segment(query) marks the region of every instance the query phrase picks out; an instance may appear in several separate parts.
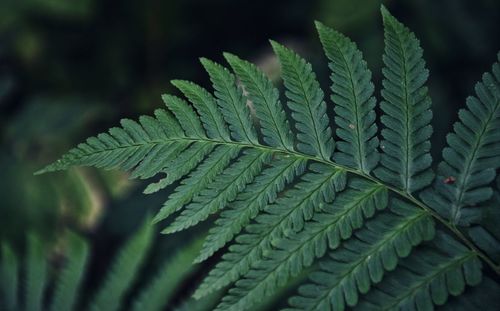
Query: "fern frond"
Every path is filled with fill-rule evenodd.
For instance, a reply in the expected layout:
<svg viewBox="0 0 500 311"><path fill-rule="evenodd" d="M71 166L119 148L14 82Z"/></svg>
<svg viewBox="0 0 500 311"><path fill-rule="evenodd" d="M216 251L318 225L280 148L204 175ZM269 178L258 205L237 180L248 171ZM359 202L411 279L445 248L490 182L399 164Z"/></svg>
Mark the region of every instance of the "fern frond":
<svg viewBox="0 0 500 311"><path fill-rule="evenodd" d="M150 223L150 219L149 216L138 230L125 244L119 251L114 260L101 286L94 295L88 308L93 311L111 311L118 310L127 291L132 284L146 256L148 250L152 242L153 228Z"/></svg>
<svg viewBox="0 0 500 311"><path fill-rule="evenodd" d="M195 225L199 222L204 220L210 215L224 208L228 202L232 201L240 191L260 173L265 163L269 161L270 157L270 153L261 152L251 149L243 151L244 155L237 159L235 163L226 169L210 184L197 195L193 200L174 221L171 225L164 230L163 233L171 233L179 231Z"/></svg>
<svg viewBox="0 0 500 311"><path fill-rule="evenodd" d="M468 230L468 234L477 247L483 251L492 259L496 262L500 262L500 240L482 226L481 225L477 225L472 227ZM495 208L499 208L496 205Z"/></svg>
<svg viewBox="0 0 500 311"><path fill-rule="evenodd" d="M367 174L375 167L379 159L379 155L377 149L378 145L375 109L376 100L373 95L374 86L371 80L371 73L361 53L350 39L332 29L327 27L316 21L316 25L326 56L330 60L329 67L331 71L332 90L334 94L330 97L335 105L335 123L338 127L336 133L341 140L336 143L338 151L333 157L338 163L355 168Z"/></svg>
<svg viewBox="0 0 500 311"><path fill-rule="evenodd" d="M129 171L136 168L137 172L133 176L149 177L156 172L160 171L166 164L177 156L179 152L189 146L190 141L180 141L174 145L172 141L184 135L183 131L175 128L177 122L166 110L157 110L155 113L158 118L140 118L141 124L131 120L125 119L121 121L123 128L111 128L108 133L102 133L95 137L91 137L70 151L60 159L37 173L42 173L66 169L72 166L91 166L108 169L118 168L122 170Z"/></svg>
<svg viewBox="0 0 500 311"><path fill-rule="evenodd" d="M195 299L193 298L189 299L173 309L175 311L213 311L214 307L220 298L220 293L214 293L209 296L204 297L200 299Z"/></svg>
<svg viewBox="0 0 500 311"><path fill-rule="evenodd" d="M292 116L296 122L298 144L297 149L302 152L310 155L317 156L326 160L330 159L334 148L334 144L329 123L323 91L321 89L310 64L293 51L271 40L272 46L281 64L282 76L286 89L285 93L288 99L288 106L292 111Z"/></svg>
<svg viewBox="0 0 500 311"><path fill-rule="evenodd" d="M362 299L356 310L391 310L395 309L416 310L433 310L433 304L442 306L447 300L449 295L456 296L461 294L464 290L466 285L475 286L481 282L481 263L476 254L443 233L439 233L432 242L433 246L420 249L410 256L401 261L400 265Z"/></svg>
<svg viewBox="0 0 500 311"><path fill-rule="evenodd" d="M25 311L37 311L43 309L43 297L46 285L48 270L48 268L45 249L42 243L34 233L30 233L28 236L28 249L26 266L25 289Z"/></svg>
<svg viewBox="0 0 500 311"><path fill-rule="evenodd" d="M194 106L199 114L204 127L207 133L209 138L219 139L226 141L230 141L230 135L226 124L222 116L218 111L216 99L205 89L198 85L189 81L179 80L174 80L170 82L181 91L190 101Z"/></svg>
<svg viewBox="0 0 500 311"><path fill-rule="evenodd" d="M279 99L279 93L267 76L253 64L243 60L229 53L224 53L224 56L240 80L255 108L256 114L261 126L261 130L265 141L268 145L273 146L281 147L287 150L293 150L293 138L287 118Z"/></svg>
<svg viewBox="0 0 500 311"><path fill-rule="evenodd" d="M230 161L238 155L240 148L231 146L229 147L221 145L214 150L187 178L185 178L169 197L161 209L154 218L154 222L158 222L166 218L170 215L181 209L183 206L191 201L193 197L206 187L219 173L223 171Z"/></svg>
<svg viewBox="0 0 500 311"><path fill-rule="evenodd" d="M169 304L169 302L177 289L179 283L184 280L195 270L191 263L199 250L201 244L201 240L197 240L189 243L187 246L182 248L170 258L166 260L151 282L141 291L136 299L135 298L131 310L136 311L157 311L164 310L165 306Z"/></svg>
<svg viewBox="0 0 500 311"><path fill-rule="evenodd" d="M219 107L228 125L232 136L235 140L247 142L253 144L258 144L257 134L250 118L250 113L245 99L241 90L237 87L234 75L230 73L228 69L216 63L205 58L201 58L201 62L208 73L213 84Z"/></svg>
<svg viewBox="0 0 500 311"><path fill-rule="evenodd" d="M429 151L431 146L429 139L432 133L430 122L432 118L431 101L427 93L427 89L424 85L428 77L428 71L422 58L423 53L418 40L412 32L393 17L383 6L382 8L385 42L385 52L383 58L385 66L382 71L384 75L381 108L384 113L380 119L385 126L382 132L383 139L381 143L382 153L380 162L382 167L374 171L377 177L398 187L409 193L417 191L430 184L434 176L430 168L432 161Z"/></svg>
<svg viewBox="0 0 500 311"><path fill-rule="evenodd" d="M19 278L18 280L19 267L18 260L15 254L8 244L7 245L4 241L1 245L1 247L0 276L0 293L2 300L0 303L0 308L4 309L7 311L14 311L18 310L18 288Z"/></svg>
<svg viewBox="0 0 500 311"><path fill-rule="evenodd" d="M310 221L306 222L302 231L295 233L289 233L285 231L282 235L274 237L263 253L264 259L254 262L251 269L243 278L236 282L235 287L229 290L229 294L224 297L222 302L219 306L219 310L233 309L242 310L253 304L257 303L264 297L273 294L279 287L284 285L291 277L295 277L305 268L310 266L316 258L323 257L328 247L335 248L339 245L341 239L349 238L353 230L362 226L364 217L371 217L377 209L384 209L387 203L387 190L383 186L356 180L350 183L351 188L339 194L332 204L322 209L326 212L316 213ZM356 200L347 202L347 198L356 198Z"/></svg>
<svg viewBox="0 0 500 311"><path fill-rule="evenodd" d="M89 249L87 242L75 234L70 232L67 234L67 242L68 244L66 258L66 263L57 280L56 285L51 304L50 310L54 311L65 310L73 310L77 301L80 291L83 275L87 264Z"/></svg>
<svg viewBox="0 0 500 311"><path fill-rule="evenodd" d="M232 239L245 226L268 204L273 203L277 197L279 192L283 190L286 184L292 182L296 176L301 175L305 169L305 161L299 159L287 158L282 159L272 162L270 167L266 169L250 184L246 187L245 191L240 193L235 200L221 213L221 217L215 221L215 226L210 230L199 256L196 258L195 262L200 262L206 259Z"/></svg>
<svg viewBox="0 0 500 311"><path fill-rule="evenodd" d="M218 305L217 310L242 310L260 302L263 296L274 294L272 301L277 297L276 291L305 277L316 259L331 251L330 256L291 302L294 308L337 309L381 309L430 310L445 303L449 295L460 295L466 286L478 284L482 276L480 259L489 266L488 272L500 273L500 266L495 261L498 245L491 233L492 218L487 216L492 190L490 186L500 165L500 66L497 62L476 87L476 96L468 99L467 109L461 111L453 133L449 135L434 187L425 189L435 177L431 167L431 102L425 85L428 75L419 41L414 34L382 7L385 41L381 116L382 130L381 154L377 150L378 145L374 90L369 69L356 45L343 35L317 22L318 33L329 61L338 144L334 143L323 92L309 63L293 51L273 41L271 45L280 62L287 107L281 106L279 93L270 80L255 66L229 53L223 53L234 73L213 61L200 59L213 84L214 94L191 82L177 80L171 81L193 105L175 96L163 95L167 109L155 111L155 117L142 116L139 121L121 120L121 127L88 139L39 173L81 165L129 171L131 178L149 178L161 173L162 178L148 185L144 192L151 193L176 183L176 187L153 221L158 222L179 211L178 217L163 232L174 232L193 226L214 214L219 214L195 262L203 261L232 241L226 251L193 295L199 298L228 285L234 285ZM118 309L149 245L151 232L143 228L140 235L122 252L103 288L96 295L94 308ZM135 307L140 309L149 303L158 309L164 304L159 290L168 283L163 273ZM439 221L437 237L429 241L434 233L434 220ZM255 108L254 121L247 103ZM454 236L449 237L439 230L446 230ZM464 231L456 225L468 225ZM295 126L293 135L288 122ZM127 270L118 267L130 264ZM293 119L287 120L289 110Z"/></svg>
<svg viewBox="0 0 500 311"><path fill-rule="evenodd" d="M197 165L201 163L208 154L215 148L215 144L210 144L199 142L195 142L188 147L188 148L184 150L174 159L167 163L162 171L167 173L168 176L155 183L148 185L144 191L146 193L153 193L163 189L192 171Z"/></svg>
<svg viewBox="0 0 500 311"><path fill-rule="evenodd" d="M467 225L471 222L465 214L464 208L474 206L489 199L493 192L489 185L494 179L496 175L495 170L500 167L500 114L500 65L497 61L492 67L491 73L485 73L481 81L477 83L475 88L476 96L472 96L467 99L467 109L459 110L459 120L453 126L454 132L447 136L448 147L443 150L443 160L440 164L438 170L439 177L435 183L434 191L430 191L422 195L423 200L455 224ZM497 58L500 60L500 53Z"/></svg>
<svg viewBox="0 0 500 311"><path fill-rule="evenodd" d="M156 120L150 117L145 119L149 120L151 122L145 122L141 119L141 123L148 134L155 139L159 139L164 138L164 134L167 137L183 137L185 134L178 121L173 117L171 113L162 109L158 109L154 111L155 118L160 122L155 122Z"/></svg>
<svg viewBox="0 0 500 311"><path fill-rule="evenodd" d="M165 169L174 160L183 155L183 154L189 147L189 142L179 142L181 143L172 144L156 145L146 154L144 156L130 174L130 178L149 178L154 176ZM177 175L182 172L172 170L172 175Z"/></svg>
<svg viewBox="0 0 500 311"><path fill-rule="evenodd" d="M251 224L246 227L247 234L239 235L236 239L237 244L230 246L229 251L203 281L195 293L195 297L199 298L234 281L240 276L246 273L254 262L262 258L263 251L276 239L286 232L302 230L305 222L313 217L315 209L325 203L334 201L335 193L344 189L346 181L346 174L344 170L334 168L318 164L312 164L309 168L310 172L304 174L294 188L288 191L273 204L266 207L264 213L257 215L255 224Z"/></svg>
<svg viewBox="0 0 500 311"><path fill-rule="evenodd" d="M356 232L353 238L346 241L338 250L331 253L327 259L320 263L321 271L311 273L309 284L299 287L299 295L290 299L290 305L294 307L286 310L343 310L349 306L355 306L358 301L358 293L367 293L371 285L381 281L385 270L390 271L396 267L399 258L408 256L412 247L417 245L424 240L430 240L434 235L433 221L428 213L403 202L392 200L391 205L391 213L385 213L367 222L360 231Z"/></svg>
<svg viewBox="0 0 500 311"><path fill-rule="evenodd" d="M472 310L493 311L500 310L500 301L498 298L500 294L500 285L490 278L484 276L482 281L478 286L468 287L462 295L455 297L450 297L449 302L437 309L440 311L468 311Z"/></svg>
<svg viewBox="0 0 500 311"><path fill-rule="evenodd" d="M187 136L194 137L202 138L206 137L206 135L200 120L198 116L193 109L187 102L180 98L172 95L167 94L163 94L162 99L170 111L174 114L182 128Z"/></svg>

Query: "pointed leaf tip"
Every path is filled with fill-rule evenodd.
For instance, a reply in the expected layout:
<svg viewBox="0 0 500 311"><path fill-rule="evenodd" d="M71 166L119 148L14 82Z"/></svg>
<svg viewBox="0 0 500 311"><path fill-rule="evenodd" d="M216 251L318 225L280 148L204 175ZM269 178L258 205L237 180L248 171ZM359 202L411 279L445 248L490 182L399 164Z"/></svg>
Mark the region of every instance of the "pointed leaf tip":
<svg viewBox="0 0 500 311"><path fill-rule="evenodd" d="M211 63L211 62L208 58L204 57L200 57L199 60L201 64L205 67Z"/></svg>
<svg viewBox="0 0 500 311"><path fill-rule="evenodd" d="M383 4L381 4L380 10L382 14L382 15L387 14L391 15L390 14L385 5Z"/></svg>
<svg viewBox="0 0 500 311"><path fill-rule="evenodd" d="M237 56L229 52L224 52L222 53L224 57L225 58L236 58Z"/></svg>
<svg viewBox="0 0 500 311"><path fill-rule="evenodd" d="M38 176L43 174L47 171L45 170L47 169L43 168L39 170L38 170L33 173L34 176Z"/></svg>
<svg viewBox="0 0 500 311"><path fill-rule="evenodd" d="M318 31L321 29L325 28L326 26L321 22L317 20L314 21L315 26Z"/></svg>
<svg viewBox="0 0 500 311"><path fill-rule="evenodd" d="M280 46L281 46L278 42L272 39L269 39L269 42L273 48Z"/></svg>
<svg viewBox="0 0 500 311"><path fill-rule="evenodd" d="M396 24L400 23L390 12L383 4L381 7L381 13L384 25L386 23L396 23Z"/></svg>

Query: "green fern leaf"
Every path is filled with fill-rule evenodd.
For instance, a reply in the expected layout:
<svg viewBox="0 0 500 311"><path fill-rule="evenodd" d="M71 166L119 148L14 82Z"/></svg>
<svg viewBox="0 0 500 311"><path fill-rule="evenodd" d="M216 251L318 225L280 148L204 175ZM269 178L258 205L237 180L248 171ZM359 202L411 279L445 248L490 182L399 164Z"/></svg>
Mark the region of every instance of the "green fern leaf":
<svg viewBox="0 0 500 311"><path fill-rule="evenodd" d="M48 269L45 251L43 244L33 232L28 235L28 250L26 266L25 293L25 311L37 311L43 309L43 297L47 279Z"/></svg>
<svg viewBox="0 0 500 311"><path fill-rule="evenodd" d="M373 96L374 88L371 78L371 73L368 69L361 52L357 49L356 44L343 35L317 22L316 26L326 55L330 61L329 66L332 73L331 77L333 94L331 99L335 105L335 123L338 127L336 133L341 140L336 145L339 151L333 156L338 163L360 170L368 175L378 162L379 156L377 150L378 144L376 120L375 109L376 100Z"/></svg>
<svg viewBox="0 0 500 311"><path fill-rule="evenodd" d="M326 111L326 104L323 99L324 95L321 89L310 64L300 57L299 55L274 41L271 41L272 46L281 64L282 74L285 86L287 90L285 94L289 100L287 105L292 111L292 116L296 122L298 144L297 146L298 150L307 154L314 155L326 160L330 159L334 148L334 144L329 125L329 120Z"/></svg>
<svg viewBox="0 0 500 311"><path fill-rule="evenodd" d="M4 309L7 311L13 311L18 310L18 285L19 281L18 276L19 269L18 260L14 253L8 244L2 242L1 247L0 277L0 293L2 300L0 303L0 308Z"/></svg>
<svg viewBox="0 0 500 311"><path fill-rule="evenodd" d="M355 237L347 241L336 251L331 253L329 257L321 263L321 270L310 275L310 283L299 288L300 295L290 299L290 304L294 307L287 310L343 310L348 306L355 306L358 302L358 293L367 293L371 285L382 281L384 270L391 271L397 266L398 258L408 256L412 247L418 244L423 240L430 240L434 235L433 223L428 213L403 202L392 200L391 213L383 214L366 223L360 231L356 232Z"/></svg>
<svg viewBox="0 0 500 311"><path fill-rule="evenodd" d="M484 251L488 256L496 262L500 262L500 241L491 233L481 225L477 225L472 227L468 230L468 234L477 247ZM498 204L494 209L497 209Z"/></svg>
<svg viewBox="0 0 500 311"><path fill-rule="evenodd" d="M149 217L147 217L143 225L126 243L119 251L112 264L101 286L97 291L91 300L89 309L93 311L103 311L101 310L111 311L118 310L127 291L132 284L146 256L147 251L151 245L153 232L153 227L151 226Z"/></svg>
<svg viewBox="0 0 500 311"><path fill-rule="evenodd" d="M434 246L417 250L416 254L406 258L386 279L369 292L356 309L361 310L391 310L395 309L416 310L433 310L433 304L442 306L447 300L449 295L458 296L464 291L466 285L475 286L481 282L481 263L474 252L470 251L448 236L441 233L433 240Z"/></svg>
<svg viewBox="0 0 500 311"><path fill-rule="evenodd" d="M474 215L468 215L464 207L472 207L489 199L493 193L492 189L489 185L494 179L496 175L495 170L500 167L500 150L498 146L500 142L500 85L500 65L497 61L492 67L492 73L484 73L482 81L475 86L476 97L468 97L467 102L467 108L459 112L459 121L454 124L454 132L447 136L448 147L443 150L443 157L444 161L440 163L438 171L439 177L435 184L434 191L428 191L421 196L423 200L455 224L469 225ZM500 60L500 53L497 58Z"/></svg>
<svg viewBox="0 0 500 311"><path fill-rule="evenodd" d="M240 235L236 239L237 244L231 246L228 253L223 256L223 260L217 264L205 279L195 293L195 297L199 298L232 282L247 272L253 262L261 258L262 253L271 242L286 232L291 231L298 231L303 228L305 221L310 220L314 214L314 210L324 203L332 201L335 197L335 193L340 191L345 187L346 179L345 171L313 163L309 168L310 172L302 176L300 182L292 189L288 191L273 204L266 207L265 213L260 215L255 219L257 223L246 227L247 234Z"/></svg>
<svg viewBox="0 0 500 311"><path fill-rule="evenodd" d="M242 141L254 144L258 144L257 135L250 118L250 113L243 95L242 91L237 87L234 75L229 72L229 70L214 62L202 57L201 62L210 76L215 91L215 95L218 100L217 102L222 113L229 126L230 131L233 138L238 141Z"/></svg>
<svg viewBox="0 0 500 311"><path fill-rule="evenodd" d="M83 274L87 264L89 248L87 242L73 233L69 232L67 237L68 241L68 246L66 259L67 263L61 272L59 277L57 280L52 302L51 305L50 310L54 311L65 310L73 310L77 301L80 291Z"/></svg>
<svg viewBox="0 0 500 311"><path fill-rule="evenodd" d="M280 63L287 103L282 107L279 93L268 78L254 65L231 54L223 53L234 73L207 59L200 59L213 84L214 95L194 83L177 80L172 82L192 104L175 96L163 95L168 110L157 110L154 117L142 116L138 121L122 120L122 126L88 139L39 173L81 165L129 171L131 178L148 178L163 175L144 190L151 193L176 183L176 187L154 219L156 223L177 212L178 216L163 232L175 232L192 226L217 213L218 217L195 261L202 261L233 241L193 295L198 298L231 284L231 288L218 306L218 310L245 310L258 303L268 294L272 302L290 286L308 275L315 260L328 252L330 256L291 303L294 308L344 309L348 308L430 310L446 302L449 295L461 295L467 285L474 286L481 280L481 260L488 265L488 272L500 273L499 265L494 262L496 242L489 234L492 220L486 221L492 190L490 186L500 165L499 109L500 69L498 62L476 87L476 97L470 98L447 140L449 147L445 149L434 186L426 189L434 177L431 167L430 144L432 111L425 84L428 77L419 42L413 34L382 7L385 41L381 116L382 130L381 155L377 151L376 101L370 73L361 53L350 39L318 22L317 27L330 67L336 128L337 144L333 140L324 94L309 63L294 52L275 42L270 42ZM103 288L96 295L94 308L117 309L130 286L149 244L150 229L143 229L119 258ZM162 274L137 306L153 305L157 308L164 306L159 291L168 278ZM434 220L439 221L437 238L428 242L434 232ZM255 108L255 116L251 115L247 103ZM457 225L469 226L466 234ZM116 268L130 263L130 270ZM390 211L378 211L390 204ZM132 255L124 256L131 249L136 249ZM294 123L293 135L288 122ZM293 120L287 120L289 110Z"/></svg>
<svg viewBox="0 0 500 311"><path fill-rule="evenodd" d="M154 113L158 122L153 118L150 117L140 121L147 133L152 137L156 139L160 139L165 137L183 137L185 134L177 120L171 115L171 113L162 109L157 109ZM151 122L144 122L144 120L148 120Z"/></svg>
<svg viewBox="0 0 500 311"><path fill-rule="evenodd" d="M229 201L232 201L241 190L260 173L265 163L269 161L270 154L256 151L251 149L244 152L244 155L239 158L236 162L225 170L210 184L197 195L193 200L174 221L171 225L164 230L163 233L171 233L179 231L195 225L199 222L204 220L211 214L215 213L225 207Z"/></svg>
<svg viewBox="0 0 500 311"><path fill-rule="evenodd" d="M171 141L184 135L182 131L175 129L176 120L171 117L168 112L158 109L155 113L158 118L141 118L141 124L131 120L125 119L121 121L123 128L113 128L107 133L100 134L96 137L89 138L86 142L71 150L61 159L41 170L36 174L66 169L72 166L94 166L99 168L112 169L117 168L127 171L136 168L137 172L133 176L149 177L155 172L160 171L166 164L177 156L179 152L189 146L189 141L182 141L173 146ZM168 126L173 129L167 130Z"/></svg>
<svg viewBox="0 0 500 311"><path fill-rule="evenodd" d="M285 233L281 236L276 236L267 248L263 251L264 259L253 263L249 272L241 279L236 284L223 299L218 309L222 310L231 309L242 309L246 306L257 303L265 296L271 295L281 286L285 284L291 277L295 277L305 268L310 266L316 258L323 257L328 247L333 249L338 247L341 239L349 238L353 230L362 226L364 216L371 217L377 209L384 209L387 203L387 192L385 188L375 184L356 180L350 184L350 189L341 193L337 199L333 201L331 207L323 207L325 212L315 214L311 221L306 222L302 231L295 233ZM353 198L357 200L347 202L346 198Z"/></svg>
<svg viewBox="0 0 500 311"><path fill-rule="evenodd" d="M140 311L144 310L151 311L162 311L169 303L176 291L178 284L190 276L195 270L191 264L190 264L199 250L201 244L201 240L196 240L180 250L170 258L165 261L159 272L156 273L154 279L141 291L136 299L135 298L131 310L136 311Z"/></svg>
<svg viewBox="0 0 500 311"><path fill-rule="evenodd" d="M271 163L271 167L266 169L246 188L244 192L239 193L238 197L229 205L227 210L223 211L220 218L216 221L215 226L210 230L199 256L196 258L195 262L200 262L206 259L232 239L245 226L268 204L273 203L277 197L279 192L283 190L286 184L292 182L296 176L301 175L305 169L305 161L297 159L285 158Z"/></svg>
<svg viewBox="0 0 500 311"><path fill-rule="evenodd" d="M170 82L175 86L189 99L196 109L199 114L204 127L210 138L219 139L226 141L230 141L230 135L227 128L227 125L217 108L217 101L208 91L200 86L188 81L178 80L174 80Z"/></svg>
<svg viewBox="0 0 500 311"><path fill-rule="evenodd" d="M280 147L290 151L293 150L293 143L292 134L284 111L279 100L279 93L272 83L256 66L233 55L225 52L224 56L245 88L249 95L249 99L253 102L257 117L260 122L262 132L264 136L264 140L268 145Z"/></svg>
<svg viewBox="0 0 500 311"><path fill-rule="evenodd" d="M200 142L196 142L186 149L174 159L167 163L162 171L167 172L168 176L153 184L147 186L144 192L148 194L156 192L170 185L190 172L205 159L205 158L215 147L215 145Z"/></svg>
<svg viewBox="0 0 500 311"><path fill-rule="evenodd" d="M186 134L191 137L195 137L202 138L206 137L206 135L200 120L198 116L192 108L187 102L180 98L172 95L164 94L162 98L169 110L173 112L180 124Z"/></svg>
<svg viewBox="0 0 500 311"><path fill-rule="evenodd" d="M209 155L207 159L198 166L174 191L154 218L154 222L159 222L175 212L180 210L183 206L191 201L193 197L206 187L229 163L233 159L238 155L240 148L238 147L233 147L219 146Z"/></svg>
<svg viewBox="0 0 500 311"><path fill-rule="evenodd" d="M182 142L175 144L165 144L162 146L159 144L155 146L146 154L144 156L132 171L129 177L133 179L136 178L149 178L154 176L165 169L174 160L183 155L184 151L189 150L189 142ZM172 174L181 174L176 171L172 171Z"/></svg>
<svg viewBox="0 0 500 311"><path fill-rule="evenodd" d="M381 161L382 167L376 170L375 174L381 179L398 187L409 193L417 191L430 184L434 176L430 168L432 160L429 152L431 147L429 139L432 133L430 122L432 118L431 101L427 94L427 89L424 85L429 74L422 56L423 52L414 34L392 16L383 6L382 13L384 24L385 43L384 64L383 72L384 76L381 107L384 113L381 120L385 127L381 132L384 139L381 143L382 152Z"/></svg>
<svg viewBox="0 0 500 311"><path fill-rule="evenodd" d="M500 286L490 278L484 277L482 281L478 286L466 288L464 294L456 297L450 297L449 302L437 309L440 311L468 311L473 310L492 311L496 311L500 309L500 301L498 298L500 294Z"/></svg>

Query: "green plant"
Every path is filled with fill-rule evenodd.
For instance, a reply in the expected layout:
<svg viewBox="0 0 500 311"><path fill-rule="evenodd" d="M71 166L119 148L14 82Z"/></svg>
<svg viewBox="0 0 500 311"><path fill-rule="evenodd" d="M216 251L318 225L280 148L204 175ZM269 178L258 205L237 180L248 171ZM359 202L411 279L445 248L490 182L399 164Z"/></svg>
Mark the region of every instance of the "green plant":
<svg viewBox="0 0 500 311"><path fill-rule="evenodd" d="M172 82L193 105L173 95L163 95L168 110L155 110L155 117L142 116L138 122L123 119L120 127L91 138L39 173L61 170L74 165L82 165L131 171L131 178L149 178L161 173L167 176L145 188L145 193L152 193L180 181L154 220L158 222L175 213L177 217L165 228L164 233L172 233L189 228L215 214L219 214L196 261L200 263L232 241L226 252L200 285L194 296L199 298L232 284L216 310L243 310L249 308L313 265L310 281L299 288L297 296L289 299L290 309L342 310L346 308L426 310L462 299L473 303L482 292L468 289L487 283L490 291L498 293L499 262L493 259L496 248L476 241L497 241L480 217L496 191L491 185L500 162L500 68L497 62L476 86L476 96L467 99L467 108L460 111L435 177L430 154L432 106L425 85L428 76L419 42L409 30L382 8L385 44L380 125L376 121L376 100L370 72L355 44L343 35L319 23L317 27L331 71L336 137L334 142L324 96L310 64L293 51L273 41L272 46L280 62L287 101L286 109L281 105L279 92L262 72L252 64L228 53L223 54L236 75L222 66L205 58L200 59L213 83L214 95L194 83L177 80ZM256 114L253 121L246 100L251 102ZM313 264L320 257L324 257L317 269ZM482 228L471 235L470 228Z"/></svg>
<svg viewBox="0 0 500 311"><path fill-rule="evenodd" d="M6 242L2 243L0 270L0 310L21 310L81 310L83 305L85 310L122 310L125 306L127 310L162 310L166 305L170 305L178 283L187 278L194 271L189 262L195 257L201 245L200 240L188 244L163 263L154 276L145 283L137 286L138 278L147 261L148 251L153 241L154 230L150 223L152 219L148 219L119 250L98 288L85 289L84 278L88 277L90 245L86 240L74 233L68 231L64 239L64 251L65 259L62 266L56 273L52 273L49 250L36 234L28 235L27 251L22 262ZM19 276L24 276L23 282L19 282ZM132 293L133 299L126 298ZM206 310L209 305L204 308L198 310Z"/></svg>

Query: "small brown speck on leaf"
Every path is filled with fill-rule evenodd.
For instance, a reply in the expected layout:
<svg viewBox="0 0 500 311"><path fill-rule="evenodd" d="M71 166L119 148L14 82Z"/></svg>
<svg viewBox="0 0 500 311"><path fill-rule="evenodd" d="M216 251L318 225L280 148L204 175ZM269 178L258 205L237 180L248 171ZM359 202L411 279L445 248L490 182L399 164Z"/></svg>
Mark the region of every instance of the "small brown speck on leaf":
<svg viewBox="0 0 500 311"><path fill-rule="evenodd" d="M455 177L451 176L450 176L446 178L445 177L444 182L446 184L452 184L456 181Z"/></svg>

